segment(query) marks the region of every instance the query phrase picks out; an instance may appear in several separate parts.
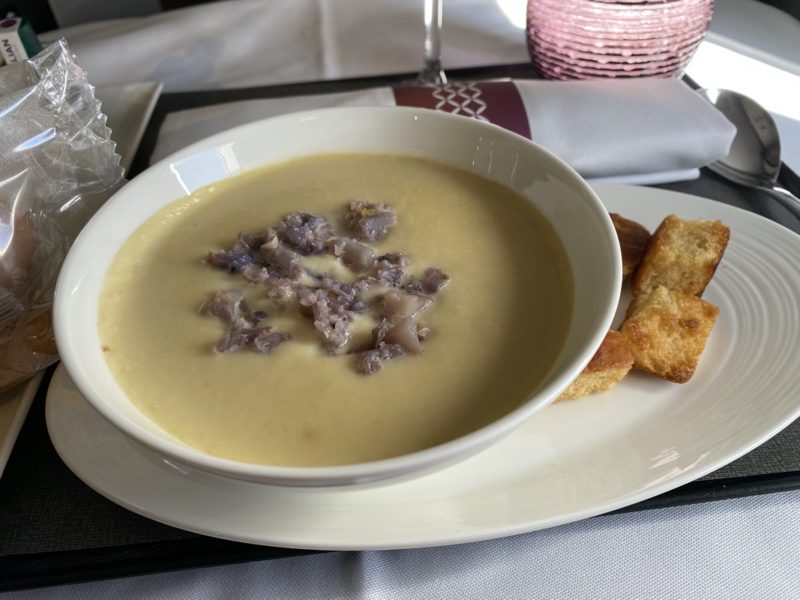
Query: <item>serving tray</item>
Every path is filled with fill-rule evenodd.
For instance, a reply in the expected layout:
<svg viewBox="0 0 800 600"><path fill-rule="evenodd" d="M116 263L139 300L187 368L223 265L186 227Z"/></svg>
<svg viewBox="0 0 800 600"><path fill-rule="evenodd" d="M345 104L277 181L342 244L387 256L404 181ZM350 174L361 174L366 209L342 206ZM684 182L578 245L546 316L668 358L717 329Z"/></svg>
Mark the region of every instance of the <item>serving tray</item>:
<svg viewBox="0 0 800 600"><path fill-rule="evenodd" d="M44 417L45 396L52 370L46 374L0 483L0 591L193 567L300 555L309 551L265 547L225 541L186 532L145 519L99 496L74 476L58 458L47 435ZM626 511L650 509L800 488L800 422L796 422L774 438L738 460L701 479L622 510ZM165 116L174 111L239 100L353 90L394 84L412 79L413 75L387 76L219 91L167 94L161 95L130 171L132 176L147 167ZM655 186L714 199L755 212L800 233L800 223L779 206L758 195L731 185L705 169L698 180ZM448 72L452 79L473 80L504 77L533 78L537 75L529 63Z"/></svg>

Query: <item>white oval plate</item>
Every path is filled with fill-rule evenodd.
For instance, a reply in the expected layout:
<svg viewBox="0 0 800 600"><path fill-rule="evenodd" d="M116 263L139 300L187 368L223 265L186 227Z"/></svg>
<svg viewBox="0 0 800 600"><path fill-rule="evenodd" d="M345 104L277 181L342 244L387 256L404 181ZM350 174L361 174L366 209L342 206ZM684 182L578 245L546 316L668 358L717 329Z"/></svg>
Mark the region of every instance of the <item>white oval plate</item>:
<svg viewBox="0 0 800 600"><path fill-rule="evenodd" d="M468 460L428 476L367 489L312 490L271 487L182 470L118 432L83 400L61 367L54 376L48 393L47 420L51 438L63 461L92 488L117 503L154 520L199 533L256 544L313 549L390 549L461 543L531 531L597 515L664 493L721 467L766 441L800 416L800 369L796 368L800 335L800 236L752 213L697 197L654 189L598 184L596 190L608 208L653 229L670 211L684 218L720 219L731 227L731 240L724 258L704 297L720 306L721 313L693 380L680 386L635 372L606 394L550 406L495 445Z"/></svg>

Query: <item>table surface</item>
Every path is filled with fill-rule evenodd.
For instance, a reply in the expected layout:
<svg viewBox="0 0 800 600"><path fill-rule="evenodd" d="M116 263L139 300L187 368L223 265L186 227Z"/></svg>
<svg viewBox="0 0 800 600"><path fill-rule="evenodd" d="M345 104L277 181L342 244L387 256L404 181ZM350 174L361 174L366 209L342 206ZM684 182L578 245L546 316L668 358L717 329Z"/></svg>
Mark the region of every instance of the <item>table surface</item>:
<svg viewBox="0 0 800 600"><path fill-rule="evenodd" d="M184 575L158 575L109 583L22 593L19 597L61 597L68 588L75 597L146 597L215 597L225 590L258 597L258 582L282 597L408 597L424 590L426 597L447 597L458 589L462 597L513 597L526 597L541 589L572 597L756 597L787 597L787 590L800 588L800 573L789 551L798 528L792 516L800 505L800 493L794 492L678 508L672 505L793 488L800 485L800 424L796 423L775 439L706 478L635 508L673 506L653 511L601 517L549 531L449 549L387 553L335 553L191 572ZM40 391L0 486L0 588L24 587L206 565L281 557L296 551L262 548L201 537L146 520L105 500L81 484L56 457L44 430L43 395ZM507 44L510 29L486 3L450 0L450 45L444 44L453 64L488 64L498 57L510 63L525 59L518 42ZM387 25L386 46L371 60L339 51L335 43L319 51L328 62L323 75L343 76L357 74L358 65L394 63L392 68L373 66L377 71L396 72L417 60L417 41L395 34ZM800 233L800 226L781 208L734 187L706 171L700 180L657 186L716 199L755 211ZM162 112L178 107L273 93L291 95L302 92L304 84L293 86L224 91L165 96L160 106ZM103 50L115 37L94 25L87 34L74 36L79 57L84 56L100 76L102 71L124 79L104 83L125 83L126 68L110 68ZM342 25L350 0L318 3L338 16L337 35L343 36L367 22L374 33L375 6L347 25ZM297 34L301 14L312 3L298 2L296 10L276 0L288 16L285 35ZM294 64L283 70L286 79L311 79L318 68ZM399 4L386 1L375 4L393 6L398 31L419 8L416 4L400 15ZM557 565L555 580L544 575L532 579L526 564ZM715 535L740 545L751 561L743 564L725 542L709 543ZM135 168L142 168L155 135L149 130ZM320 83L320 92L368 83L358 81ZM620 575L618 583L601 577L594 563ZM458 573L468 566L484 576L482 584ZM751 577L736 577L736 567L759 573ZM674 561L683 575L664 567L659 561ZM123 22L116 31L122 40L132 24ZM276 66L271 75L254 75L260 84L281 71ZM407 588L409 580L424 581L427 587ZM257 3L243 0L235 3L250 11ZM591 543L599 535L608 540L604 547ZM430 565L445 560L446 573ZM701 568L704 564L712 571L685 577ZM515 66L494 73L513 76ZM753 538L751 530L760 526L764 533ZM665 579L654 582L643 569ZM436 574L448 587L436 586ZM787 140L800 148L800 137ZM339 56L341 63L330 63L330 56ZM241 21L242 28L261 26ZM608 551L605 561L595 553ZM681 548L680 535L690 544ZM593 589L592 581L606 583ZM142 57L131 51L132 61Z"/></svg>

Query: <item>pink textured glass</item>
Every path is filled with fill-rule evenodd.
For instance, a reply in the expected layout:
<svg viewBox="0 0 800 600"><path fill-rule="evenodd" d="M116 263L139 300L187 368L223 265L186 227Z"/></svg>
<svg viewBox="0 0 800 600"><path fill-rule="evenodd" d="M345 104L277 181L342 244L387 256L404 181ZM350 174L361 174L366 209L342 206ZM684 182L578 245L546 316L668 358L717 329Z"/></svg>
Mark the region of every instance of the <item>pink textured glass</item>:
<svg viewBox="0 0 800 600"><path fill-rule="evenodd" d="M554 79L572 79L646 77L670 77L678 75L688 62L705 35L712 17L713 0L528 0L527 25L528 48L532 59L543 77Z"/></svg>

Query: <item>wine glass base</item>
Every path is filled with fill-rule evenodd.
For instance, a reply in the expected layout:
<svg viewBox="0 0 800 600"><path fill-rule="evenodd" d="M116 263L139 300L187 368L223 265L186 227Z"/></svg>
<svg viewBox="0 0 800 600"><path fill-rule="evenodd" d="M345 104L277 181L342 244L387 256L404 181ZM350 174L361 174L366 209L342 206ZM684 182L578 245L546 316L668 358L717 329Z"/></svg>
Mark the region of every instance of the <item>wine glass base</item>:
<svg viewBox="0 0 800 600"><path fill-rule="evenodd" d="M437 60L426 60L424 65L417 78L417 83L423 85L442 85L447 83L447 78L442 66L441 61Z"/></svg>

